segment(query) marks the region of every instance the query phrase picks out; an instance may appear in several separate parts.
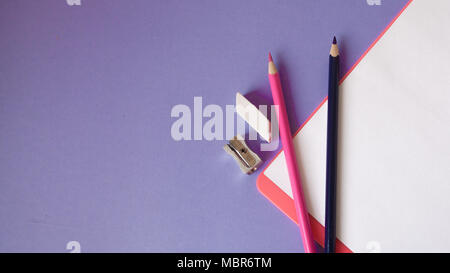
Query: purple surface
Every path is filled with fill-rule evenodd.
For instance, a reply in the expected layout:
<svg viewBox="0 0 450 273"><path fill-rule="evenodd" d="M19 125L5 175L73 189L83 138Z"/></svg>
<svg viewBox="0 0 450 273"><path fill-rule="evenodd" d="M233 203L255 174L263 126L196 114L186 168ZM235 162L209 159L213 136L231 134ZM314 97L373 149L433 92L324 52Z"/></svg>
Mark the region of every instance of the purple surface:
<svg viewBox="0 0 450 273"><path fill-rule="evenodd" d="M365 0L259 1L168 1L82 0L82 6L68 6L64 0L32 1L2 0L0 7L0 251L66 252L67 241L79 241L83 252L106 251L200 251L302 252L298 228L262 196L254 186L258 173L248 176L241 174L235 163L221 148L226 141L173 141L169 131L175 119L170 117L171 107L177 104L193 105L193 96L203 96L203 104L233 104L235 92L251 93L251 98L271 101L267 77L267 54L270 49L281 71L293 129L298 127L326 95L328 52L333 34L338 37L342 53L343 71L347 71L408 1L382 1L382 6L368 6ZM267 161L276 152L267 152L261 155Z"/></svg>

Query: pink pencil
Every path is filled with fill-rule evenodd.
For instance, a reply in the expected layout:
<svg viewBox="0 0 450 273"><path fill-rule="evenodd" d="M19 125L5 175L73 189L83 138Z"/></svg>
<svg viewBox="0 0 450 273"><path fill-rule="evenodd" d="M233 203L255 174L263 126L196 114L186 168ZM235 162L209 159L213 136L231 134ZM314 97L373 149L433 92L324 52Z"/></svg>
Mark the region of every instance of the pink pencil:
<svg viewBox="0 0 450 273"><path fill-rule="evenodd" d="M278 117L280 132L280 136L283 147L290 181L295 205L298 222L304 247L306 253L315 253L315 247L311 230L308 211L303 196L303 192L301 184L301 179L299 174L297 162L289 123L283 94L279 74L273 61L271 54L269 53L268 75L272 93L274 104L279 107L277 115Z"/></svg>

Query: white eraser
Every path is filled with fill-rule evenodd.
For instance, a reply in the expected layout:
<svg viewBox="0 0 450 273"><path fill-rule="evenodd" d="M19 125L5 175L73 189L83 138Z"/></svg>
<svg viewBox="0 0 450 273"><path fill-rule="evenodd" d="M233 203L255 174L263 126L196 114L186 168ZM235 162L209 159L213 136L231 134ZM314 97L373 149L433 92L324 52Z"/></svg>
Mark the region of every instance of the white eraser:
<svg viewBox="0 0 450 273"><path fill-rule="evenodd" d="M264 114L254 105L249 101L241 94L238 91L236 94L236 110L237 114L251 126L262 138L268 142L272 141L271 140L271 127L270 122Z"/></svg>

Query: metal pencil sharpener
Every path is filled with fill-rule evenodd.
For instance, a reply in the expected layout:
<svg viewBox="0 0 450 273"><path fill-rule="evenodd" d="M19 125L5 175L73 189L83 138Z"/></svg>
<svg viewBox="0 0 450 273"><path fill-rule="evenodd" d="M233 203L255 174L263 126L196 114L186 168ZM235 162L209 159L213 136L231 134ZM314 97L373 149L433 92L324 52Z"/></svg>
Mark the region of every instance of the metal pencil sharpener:
<svg viewBox="0 0 450 273"><path fill-rule="evenodd" d="M246 144L244 139L240 136L236 136L228 142L229 143L224 146L224 150L231 155L235 159L243 173L250 174L257 170L257 168L263 163L259 156L250 149Z"/></svg>

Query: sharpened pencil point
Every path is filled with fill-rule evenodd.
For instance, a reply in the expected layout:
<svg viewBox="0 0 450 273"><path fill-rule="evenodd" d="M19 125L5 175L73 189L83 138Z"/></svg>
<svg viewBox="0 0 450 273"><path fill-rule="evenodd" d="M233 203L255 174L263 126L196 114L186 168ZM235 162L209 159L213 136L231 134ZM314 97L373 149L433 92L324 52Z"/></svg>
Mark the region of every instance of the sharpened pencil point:
<svg viewBox="0 0 450 273"><path fill-rule="evenodd" d="M339 55L339 51L336 38L335 36L333 39L333 44L331 45L330 54L333 57L337 57Z"/></svg>
<svg viewBox="0 0 450 273"><path fill-rule="evenodd" d="M269 58L268 66L268 70L270 75L273 75L277 73L277 70L272 58L270 51L268 56Z"/></svg>

